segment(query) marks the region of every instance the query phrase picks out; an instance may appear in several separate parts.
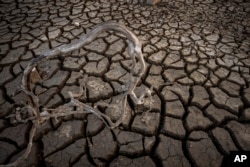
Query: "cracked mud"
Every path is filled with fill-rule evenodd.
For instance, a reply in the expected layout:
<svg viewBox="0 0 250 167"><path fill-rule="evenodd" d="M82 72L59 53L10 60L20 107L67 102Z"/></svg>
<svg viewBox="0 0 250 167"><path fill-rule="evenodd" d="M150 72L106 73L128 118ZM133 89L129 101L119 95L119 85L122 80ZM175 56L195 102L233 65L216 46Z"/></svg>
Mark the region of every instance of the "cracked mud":
<svg viewBox="0 0 250 167"><path fill-rule="evenodd" d="M179 166L212 167L221 166L225 157L233 150L250 150L250 3L246 0L195 0L163 0L154 6L140 6L134 3L128 4L123 0L82 0L71 0L67 1L59 0L50 1L42 0L1 1L0 40L0 165L12 163L25 152L27 148L32 123L15 123L8 116L20 110L27 102L25 93L15 93L21 83L23 72L28 63L33 59L46 51L62 45L78 41L80 36L90 31L92 27L102 22L112 20L122 23L137 36L142 44L142 49L146 65L146 71L135 90L136 95L140 96L145 88L153 87L151 107L147 98L142 106L135 106L130 98L126 107L127 114L118 128L110 129L98 118L92 114L77 114L47 121L37 129L29 157L19 166L45 166L49 167L66 166L74 167L81 166ZM80 100L86 104L93 107L99 102L103 101L114 105L121 98L128 80L132 62L127 52L127 45L126 38L121 34L111 31L102 33L95 41L65 56L59 56L41 64L37 68L39 75L33 74L31 82L35 84L32 91L39 97L42 107L48 107L55 108L69 101L68 90L78 94L80 77L87 73L86 88L86 97L82 96ZM117 117L116 109L101 107L97 109L106 114L114 121ZM143 113L149 109L149 120L143 120Z"/></svg>

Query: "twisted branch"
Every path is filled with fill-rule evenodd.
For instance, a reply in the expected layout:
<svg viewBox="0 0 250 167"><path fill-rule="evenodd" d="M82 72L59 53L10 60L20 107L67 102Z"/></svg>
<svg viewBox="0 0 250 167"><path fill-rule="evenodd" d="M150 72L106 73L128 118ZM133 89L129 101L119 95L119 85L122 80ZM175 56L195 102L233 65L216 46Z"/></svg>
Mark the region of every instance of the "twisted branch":
<svg viewBox="0 0 250 167"><path fill-rule="evenodd" d="M13 117L18 121L24 123L30 121L34 122L30 133L28 146L24 154L14 162L10 164L4 165L0 165L0 167L13 167L18 165L19 163L27 158L31 150L34 136L37 128L40 124L47 120L51 118L55 118L74 114L89 113L93 113L105 123L107 127L114 128L120 125L125 112L126 107L127 103L127 96L129 95L135 104L141 104L145 101L143 99L145 95L138 98L133 92L145 71L145 64L143 56L141 50L141 44L136 36L129 30L123 25L115 22L110 21L103 23L99 24L93 28L90 32L86 34L81 36L79 41L71 44L63 45L52 50L46 51L45 53L34 59L30 62L24 71L23 75L21 88L24 93L28 96L28 102L30 103L25 106L29 114L28 118L23 119L19 112L8 117ZM62 105L55 109L48 109L46 108L40 109L40 105L39 98L31 91L30 74L33 69L40 64L45 61L58 55L62 55L63 56L73 51L81 48L85 45L91 42L99 35L104 31L108 31L109 30L113 30L118 32L124 35L128 40L128 53L131 58L133 63L129 78L128 89L123 95L122 99L117 106L101 103L96 104L102 106L115 107L121 109L120 116L116 122L112 122L108 116L101 112L83 103L76 99L76 97L79 97L84 94L86 90L85 83L80 83L80 89L78 94L73 94L72 92L68 92L71 99L69 103ZM140 70L136 74L136 57L140 64ZM72 111L72 106L77 107L77 111ZM85 78L82 80L86 80L86 76Z"/></svg>

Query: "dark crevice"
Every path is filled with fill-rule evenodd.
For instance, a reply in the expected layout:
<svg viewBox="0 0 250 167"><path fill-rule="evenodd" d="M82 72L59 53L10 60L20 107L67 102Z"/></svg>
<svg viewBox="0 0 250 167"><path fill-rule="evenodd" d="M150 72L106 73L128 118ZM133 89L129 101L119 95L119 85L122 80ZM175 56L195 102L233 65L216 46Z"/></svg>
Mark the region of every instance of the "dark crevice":
<svg viewBox="0 0 250 167"><path fill-rule="evenodd" d="M238 141L235 136L235 135L230 129L226 127L225 129L228 131L231 137L231 138L233 141L235 145L239 151L244 151L244 148L241 147Z"/></svg>
<svg viewBox="0 0 250 167"><path fill-rule="evenodd" d="M150 155L151 159L153 160L157 167L163 167L162 159L156 154L156 150L160 142L160 138L159 136L161 133L161 129L163 128L164 120L165 117L163 116L166 109L164 97L159 93L157 91L156 93L160 99L161 101L161 111L159 123L157 131L155 135L155 139L156 139L154 144L151 150ZM161 92L163 88L161 88L159 92Z"/></svg>
<svg viewBox="0 0 250 167"><path fill-rule="evenodd" d="M212 133L213 132L209 131L208 134L209 137L215 146L217 150L221 155L225 156L229 155L223 148L219 142L216 138Z"/></svg>
<svg viewBox="0 0 250 167"><path fill-rule="evenodd" d="M93 158L91 157L90 150L89 146L94 144L91 142L90 144L88 139L87 141L86 139L86 149L85 147L86 156L88 160L93 166L97 166L97 164L95 163ZM86 138L89 139L91 138Z"/></svg>
<svg viewBox="0 0 250 167"><path fill-rule="evenodd" d="M182 118L183 122L183 126L186 132L186 133L183 139L182 140L182 147L183 153L187 160L188 160L192 167L197 167L196 163L195 162L189 152L188 149L189 145L188 147L189 135L191 134L191 130L190 132L189 129L186 123L186 119L189 113L188 111L188 107L191 103L193 95L193 90L191 86L189 89L189 95L188 104L186 105L182 105L184 106L184 110L185 110L184 114Z"/></svg>
<svg viewBox="0 0 250 167"><path fill-rule="evenodd" d="M67 142L66 142L61 146L57 148L55 149L57 150L52 151L45 156L44 155L45 160L47 156L48 157L57 152L63 150L72 144L76 142L74 141L76 141L83 138L82 135L75 135L75 136L70 138L72 139L70 140Z"/></svg>
<svg viewBox="0 0 250 167"><path fill-rule="evenodd" d="M46 167L46 162L44 158L43 159L44 155L44 145L42 141L40 140L39 140L35 142L39 143L38 144L38 149L39 147L38 151L39 149L38 160L38 164L39 166L37 167Z"/></svg>

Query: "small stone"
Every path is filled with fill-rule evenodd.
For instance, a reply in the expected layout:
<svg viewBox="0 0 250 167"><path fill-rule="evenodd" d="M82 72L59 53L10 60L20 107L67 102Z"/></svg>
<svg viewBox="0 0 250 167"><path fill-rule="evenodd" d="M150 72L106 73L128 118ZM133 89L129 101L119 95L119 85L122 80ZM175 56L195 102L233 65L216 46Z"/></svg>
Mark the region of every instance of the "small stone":
<svg viewBox="0 0 250 167"><path fill-rule="evenodd" d="M78 27L80 26L80 23L78 22L74 22L74 25ZM74 14L76 11L76 9L74 9ZM79 10L79 12L80 12L80 11Z"/></svg>

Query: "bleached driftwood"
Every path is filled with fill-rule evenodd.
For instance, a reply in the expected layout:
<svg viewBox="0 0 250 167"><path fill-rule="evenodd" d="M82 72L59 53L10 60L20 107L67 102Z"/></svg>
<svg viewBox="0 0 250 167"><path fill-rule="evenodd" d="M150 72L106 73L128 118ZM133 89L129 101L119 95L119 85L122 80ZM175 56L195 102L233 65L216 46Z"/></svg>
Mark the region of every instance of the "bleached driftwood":
<svg viewBox="0 0 250 167"><path fill-rule="evenodd" d="M33 139L35 135L36 130L39 125L50 118L54 118L76 114L89 113L95 114L99 118L105 123L107 127L114 128L120 125L125 112L126 107L127 103L127 98L128 94L136 105L143 105L145 96L150 96L150 100L152 98L151 96L152 88L147 90L139 97L133 92L145 71L145 64L143 56L141 50L141 44L136 36L122 24L115 22L110 21L99 24L93 28L90 32L80 37L79 41L74 43L69 44L60 46L52 50L47 51L38 57L32 60L28 65L24 71L23 75L21 88L23 92L27 95L29 103L26 105L22 111L16 113L12 116L18 121L24 123L29 121L33 121L33 126L30 132L29 142L25 153L14 162L6 165L0 165L2 167L9 167L16 166L23 160L27 158L31 150ZM30 75L33 69L43 62L58 55L64 56L73 51L81 48L85 45L93 41L97 36L103 32L108 30L112 30L120 33L124 35L128 40L128 53L132 60L132 65L129 77L128 85L126 85L127 89L124 91L122 99L118 104L108 104L101 102L96 105L117 108L121 110L119 119L115 122L112 122L110 118L105 114L96 109L85 104L76 98L84 94L84 88L86 91L85 83L80 83L80 87L78 95L68 91L71 100L67 103L60 106L54 109L46 108L40 109L40 103L39 99L31 90ZM22 118L20 114L23 110L26 110L29 116L28 118ZM136 59L137 59L140 65L140 70L136 72L136 68L137 64ZM78 108L76 109L78 110L72 111L72 107Z"/></svg>
<svg viewBox="0 0 250 167"><path fill-rule="evenodd" d="M129 81L128 90L124 93L124 97L122 101L122 108L121 116L124 112L125 108L127 99L127 95L130 95L131 99L133 100L135 104L143 104L142 99L135 96L134 90L141 77L144 73L145 69L145 64L143 56L141 50L141 44L136 36L129 30L121 24L114 22L109 21L104 23L99 24L93 28L90 32L82 36L78 42L73 43L66 45L61 46L54 49L46 52L40 56L32 60L32 62L28 65L24 71L24 74L22 79L22 83L23 91L28 95L30 102L32 108L37 119L42 120L40 113L39 107L40 105L38 97L33 94L30 90L30 82L29 76L33 68L34 68L41 63L49 59L58 55L65 55L73 51L81 48L85 45L91 42L100 34L104 31L113 30L119 32L125 36L128 40L128 53L132 60L132 64ZM88 106L75 99L74 98L74 94L71 93L71 101L70 103L82 108L84 110L96 114L98 117L106 119L108 122L111 128L118 126L121 122L120 118L116 123L112 123L106 116L102 115L102 113L95 109ZM135 70L136 64L136 57L140 64L140 69L137 75Z"/></svg>

